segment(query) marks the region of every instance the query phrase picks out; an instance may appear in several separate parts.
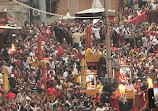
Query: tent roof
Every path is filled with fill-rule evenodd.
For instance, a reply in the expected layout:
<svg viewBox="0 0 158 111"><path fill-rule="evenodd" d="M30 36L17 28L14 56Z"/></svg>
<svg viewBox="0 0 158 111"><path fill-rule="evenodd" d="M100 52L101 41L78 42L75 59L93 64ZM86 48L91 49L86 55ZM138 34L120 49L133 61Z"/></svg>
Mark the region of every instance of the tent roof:
<svg viewBox="0 0 158 111"><path fill-rule="evenodd" d="M17 27L5 26L0 26L0 29L21 29L23 27Z"/></svg>
<svg viewBox="0 0 158 111"><path fill-rule="evenodd" d="M73 15L72 17L68 11L66 15L67 16L65 16L61 19L73 19Z"/></svg>
<svg viewBox="0 0 158 111"><path fill-rule="evenodd" d="M89 9L87 9L79 12L78 11L76 15L88 14L92 14L101 13L105 11L105 9L103 8L101 3L100 0L94 0L91 8ZM109 15L111 16L115 16L115 10L112 10L108 9Z"/></svg>
<svg viewBox="0 0 158 111"><path fill-rule="evenodd" d="M104 12L105 9L103 8L92 8L82 11L78 12L77 15L84 14L88 14L93 13L93 14L97 13L101 13ZM108 9L109 15L114 16L115 16L115 10L112 10Z"/></svg>
<svg viewBox="0 0 158 111"><path fill-rule="evenodd" d="M94 0L91 8L103 8L101 3L100 0Z"/></svg>

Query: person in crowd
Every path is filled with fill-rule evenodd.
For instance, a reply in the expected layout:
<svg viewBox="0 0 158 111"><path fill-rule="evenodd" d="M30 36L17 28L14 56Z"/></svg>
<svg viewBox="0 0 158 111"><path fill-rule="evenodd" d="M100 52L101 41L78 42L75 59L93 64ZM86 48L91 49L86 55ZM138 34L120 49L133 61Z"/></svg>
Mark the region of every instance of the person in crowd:
<svg viewBox="0 0 158 111"><path fill-rule="evenodd" d="M79 30L76 30L75 34L74 32L72 36L74 47L77 47L75 48L79 47L83 37L83 34L80 33Z"/></svg>

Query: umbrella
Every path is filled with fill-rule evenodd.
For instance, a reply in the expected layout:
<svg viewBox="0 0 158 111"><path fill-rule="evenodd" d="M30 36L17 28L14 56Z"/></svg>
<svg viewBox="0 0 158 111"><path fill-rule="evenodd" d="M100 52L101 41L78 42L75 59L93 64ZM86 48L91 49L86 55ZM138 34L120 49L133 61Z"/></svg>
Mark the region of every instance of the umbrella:
<svg viewBox="0 0 158 111"><path fill-rule="evenodd" d="M15 99L16 98L16 94L15 94L11 92L12 93L7 94L6 98L9 99Z"/></svg>
<svg viewBox="0 0 158 111"><path fill-rule="evenodd" d="M48 88L47 91L47 95L49 95L56 94L56 90L53 88Z"/></svg>

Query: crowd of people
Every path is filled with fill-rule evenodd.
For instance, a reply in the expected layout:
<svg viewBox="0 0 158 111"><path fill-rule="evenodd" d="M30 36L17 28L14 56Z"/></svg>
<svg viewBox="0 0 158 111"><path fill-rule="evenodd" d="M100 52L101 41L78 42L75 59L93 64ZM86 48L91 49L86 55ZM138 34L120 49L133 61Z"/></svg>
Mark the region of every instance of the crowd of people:
<svg viewBox="0 0 158 111"><path fill-rule="evenodd" d="M102 84L103 88L99 95L99 92L93 97L89 96L85 93L80 93L81 88L80 81L80 68L81 56L85 54L85 40L86 28L89 24L84 22L80 23L60 23L56 22L48 26L42 24L35 26L25 23L23 26L20 34L13 34L0 53L0 70L2 73L2 66L6 66L8 71L9 83L10 88L7 94L6 101L4 101L3 82L3 75L1 72L0 77L1 91L0 111L40 111L113 111L127 111L132 109L133 103L130 99L127 99L125 95L116 95L115 92L118 88L118 84L124 84L127 90L135 90L135 95L140 95L144 93L148 87L147 80L148 78L152 78L154 85L158 85L158 53L158 24L145 22L139 25L134 25L129 23L123 22L116 24L110 24L111 47L115 47L115 50L112 50L112 64L115 71L115 78L112 83L104 82L104 85L101 78L108 75L106 70L102 71L98 71L97 78L98 83ZM106 46L105 39L106 41L105 31L103 23L101 23L94 25L90 25L92 28L91 39L92 41L90 47L92 53L98 53L103 54L103 58L106 56ZM43 58L49 58L46 61L46 81L43 80L42 76L43 66L33 67L32 63L38 61L38 39L39 33L41 33ZM119 72L119 66L122 61L131 67L131 71L122 73ZM16 49L13 53L8 51L13 43ZM101 67L88 67L89 69L98 70L96 69L103 70ZM141 100L141 103L138 102L137 107L140 110L143 105ZM104 63L103 66L106 67L105 57L99 63ZM127 81L125 77L131 78ZM121 76L123 78L116 78Z"/></svg>
<svg viewBox="0 0 158 111"><path fill-rule="evenodd" d="M123 7L123 6L124 5L120 4L120 8L121 6L122 8L119 9L119 11L123 17L124 18L120 18L123 19L130 20L144 12L152 10L156 10L157 5L158 1L156 0L150 1L152 0L133 0L133 2L129 2L128 4Z"/></svg>

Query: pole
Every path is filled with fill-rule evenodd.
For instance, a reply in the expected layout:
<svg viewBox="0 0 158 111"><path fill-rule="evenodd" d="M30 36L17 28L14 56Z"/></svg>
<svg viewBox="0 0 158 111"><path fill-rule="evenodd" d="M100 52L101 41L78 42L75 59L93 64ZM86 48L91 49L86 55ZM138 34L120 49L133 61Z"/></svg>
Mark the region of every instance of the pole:
<svg viewBox="0 0 158 111"><path fill-rule="evenodd" d="M111 41L109 33L109 21L108 6L108 0L104 0L105 15L104 22L106 29L105 34L106 32L105 36L106 34L106 62L107 66L106 69L107 67L107 72L109 80L111 81L113 77L112 78L112 73L111 58Z"/></svg>
<svg viewBox="0 0 158 111"><path fill-rule="evenodd" d="M50 14L52 11L52 0L50 0Z"/></svg>
<svg viewBox="0 0 158 111"><path fill-rule="evenodd" d="M33 10L31 9L29 10L30 14L30 18L29 16L30 20L30 24L34 23L33 22ZM29 0L29 4L32 8L33 6L33 0Z"/></svg>
<svg viewBox="0 0 158 111"><path fill-rule="evenodd" d="M39 6L40 10L45 11L46 11L46 0L39 0ZM42 13L41 11L40 15L40 19L41 23L45 23L46 25L46 18L47 20L46 13Z"/></svg>
<svg viewBox="0 0 158 111"><path fill-rule="evenodd" d="M38 44L38 60L42 60L43 58L42 45L42 40L41 33L39 31L38 38L38 42L37 40Z"/></svg>

